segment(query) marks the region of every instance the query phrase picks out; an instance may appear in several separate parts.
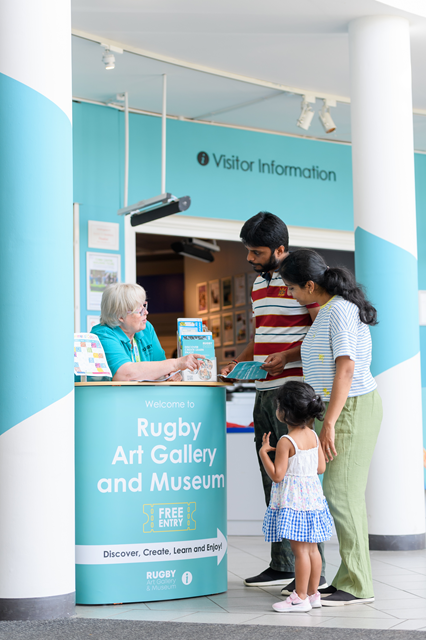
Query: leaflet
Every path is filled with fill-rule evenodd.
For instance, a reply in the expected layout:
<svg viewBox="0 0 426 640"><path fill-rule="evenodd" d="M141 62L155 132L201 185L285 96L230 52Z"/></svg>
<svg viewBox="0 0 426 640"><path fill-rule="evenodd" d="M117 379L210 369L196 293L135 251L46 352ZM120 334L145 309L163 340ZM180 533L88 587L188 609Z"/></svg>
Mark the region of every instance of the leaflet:
<svg viewBox="0 0 426 640"><path fill-rule="evenodd" d="M202 332L203 327L201 318L178 318L177 323L178 333L179 339L182 335L186 335L195 333Z"/></svg>
<svg viewBox="0 0 426 640"><path fill-rule="evenodd" d="M266 370L260 369L263 363L256 361L252 361L248 362L239 362L229 374L224 379L252 380L256 380L265 379L268 374Z"/></svg>
<svg viewBox="0 0 426 640"><path fill-rule="evenodd" d="M90 333L74 333L74 374L78 376L113 377L108 366L103 348L97 335Z"/></svg>
<svg viewBox="0 0 426 640"><path fill-rule="evenodd" d="M186 336L182 336L181 340L182 344L182 355L184 356L192 354L197 354L205 356L207 358L211 359L215 357L215 348L211 333L204 333L200 334L195 334Z"/></svg>

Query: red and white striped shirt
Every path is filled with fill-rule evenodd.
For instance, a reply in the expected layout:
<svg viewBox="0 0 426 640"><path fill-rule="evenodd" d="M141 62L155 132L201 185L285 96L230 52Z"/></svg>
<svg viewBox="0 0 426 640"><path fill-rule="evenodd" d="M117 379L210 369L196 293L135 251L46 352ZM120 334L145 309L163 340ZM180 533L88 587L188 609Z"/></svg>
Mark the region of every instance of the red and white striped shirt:
<svg viewBox="0 0 426 640"><path fill-rule="evenodd" d="M274 272L270 282L262 275L255 280L252 292L253 315L255 319L256 327L254 342L254 360L262 362L271 354L288 350L300 346L312 323L308 308L317 307L316 303L306 306L302 306L288 293L287 288L278 272ZM303 381L302 361L288 363L281 374L277 376L268 375L266 379L261 381L256 381L256 388L260 390L268 390L277 388L285 382L292 380Z"/></svg>

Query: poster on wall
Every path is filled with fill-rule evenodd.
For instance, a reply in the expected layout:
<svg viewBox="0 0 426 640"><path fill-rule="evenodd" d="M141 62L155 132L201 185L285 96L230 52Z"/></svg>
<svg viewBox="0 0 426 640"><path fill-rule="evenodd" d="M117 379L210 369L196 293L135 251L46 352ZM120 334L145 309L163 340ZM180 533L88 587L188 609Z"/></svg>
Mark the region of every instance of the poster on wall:
<svg viewBox="0 0 426 640"><path fill-rule="evenodd" d="M227 278L222 278L221 282L222 286L221 288L222 298L222 309L232 308L233 304L233 294L232 277L225 277Z"/></svg>
<svg viewBox="0 0 426 640"><path fill-rule="evenodd" d="M103 292L107 286L121 281L121 262L119 254L110 254L86 252L87 292L87 309L92 310L99 311Z"/></svg>
<svg viewBox="0 0 426 640"><path fill-rule="evenodd" d="M236 343L238 344L247 342L247 313L245 309L244 311L240 311L235 313L235 327Z"/></svg>
<svg viewBox="0 0 426 640"><path fill-rule="evenodd" d="M232 345L234 342L234 315L232 312L222 315L222 339L223 345Z"/></svg>
<svg viewBox="0 0 426 640"><path fill-rule="evenodd" d="M211 312L220 311L220 283L219 279L215 279L217 280L209 281L209 311Z"/></svg>
<svg viewBox="0 0 426 640"><path fill-rule="evenodd" d="M204 283L200 283L196 285L196 296L197 314L204 314L208 312L207 284L205 281Z"/></svg>
<svg viewBox="0 0 426 640"><path fill-rule="evenodd" d="M235 307L242 306L246 306L246 274L245 273L234 276L234 303Z"/></svg>
<svg viewBox="0 0 426 640"><path fill-rule="evenodd" d="M212 333L215 348L221 346L221 316L219 315L209 317L209 328Z"/></svg>
<svg viewBox="0 0 426 640"><path fill-rule="evenodd" d="M88 248L105 249L115 251L119 251L119 223L116 223L88 220Z"/></svg>

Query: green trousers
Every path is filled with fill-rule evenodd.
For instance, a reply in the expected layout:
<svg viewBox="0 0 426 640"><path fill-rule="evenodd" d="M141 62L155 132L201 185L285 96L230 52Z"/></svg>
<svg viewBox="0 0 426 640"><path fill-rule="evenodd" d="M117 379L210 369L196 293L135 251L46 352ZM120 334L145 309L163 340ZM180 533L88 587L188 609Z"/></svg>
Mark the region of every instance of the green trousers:
<svg viewBox="0 0 426 640"><path fill-rule="evenodd" d="M382 420L382 402L377 390L365 395L348 398L335 426L335 447L338 455L327 465L323 481L323 490L333 517L339 542L341 564L332 583L335 588L349 593L356 597L365 598L374 596L369 550L367 517L365 499L365 493L370 465ZM316 421L317 434L321 429L323 423Z"/></svg>
<svg viewBox="0 0 426 640"><path fill-rule="evenodd" d="M256 449L261 473L266 505L269 505L272 482L265 470L259 456L259 451L262 445L262 438L264 433L271 432L270 442L271 446L275 447L280 437L288 433L287 425L279 421L276 417L276 401L275 399L277 390L267 390L263 391L257 391L253 415ZM289 540L283 540L280 542L275 542L271 543L271 560L270 567L276 571L289 572L294 572L294 557ZM322 568L321 575L325 576L325 567L324 546L321 542L318 546L322 561ZM270 457L274 461L274 453L270 453Z"/></svg>

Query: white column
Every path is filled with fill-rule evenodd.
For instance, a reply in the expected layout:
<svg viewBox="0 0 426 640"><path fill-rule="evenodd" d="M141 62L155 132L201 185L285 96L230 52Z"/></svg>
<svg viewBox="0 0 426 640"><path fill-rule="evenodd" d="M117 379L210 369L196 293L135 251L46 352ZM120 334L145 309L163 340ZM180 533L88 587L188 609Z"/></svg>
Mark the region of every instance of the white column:
<svg viewBox="0 0 426 640"><path fill-rule="evenodd" d="M73 299L73 249L71 83L71 0L4 0L0 4L0 94L2 98L0 124L0 268L3 275L0 327L0 350L3 366L0 407L0 620L28 620L66 617L73 614L75 596L74 454Z"/></svg>
<svg viewBox="0 0 426 640"><path fill-rule="evenodd" d="M370 544L371 549L417 549L425 547L425 522L422 451L422 419L418 311L417 254L410 46L409 23L403 17L375 16L354 20L349 27L351 78L351 103L356 275L358 280L366 286L367 295L378 311L379 324L372 329L373 349L372 369L384 404L384 419L370 470L367 498Z"/></svg>

